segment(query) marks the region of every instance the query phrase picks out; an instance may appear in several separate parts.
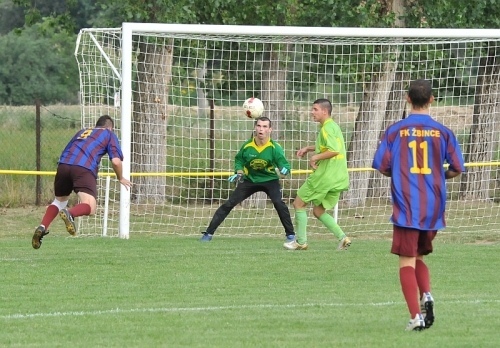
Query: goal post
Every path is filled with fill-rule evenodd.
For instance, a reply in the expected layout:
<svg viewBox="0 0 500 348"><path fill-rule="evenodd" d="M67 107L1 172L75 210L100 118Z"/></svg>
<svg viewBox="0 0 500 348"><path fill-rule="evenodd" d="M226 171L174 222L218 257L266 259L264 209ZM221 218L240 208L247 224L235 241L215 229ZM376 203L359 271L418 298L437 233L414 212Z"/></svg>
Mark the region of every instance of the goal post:
<svg viewBox="0 0 500 348"><path fill-rule="evenodd" d="M123 24L122 33L122 48L121 52L122 58L122 81L121 120L122 134L121 145L124 158L122 165L123 176L130 179L131 167L132 111L132 55L133 51L132 36L132 27ZM121 184L120 188L119 237L128 240L130 232L130 191Z"/></svg>
<svg viewBox="0 0 500 348"><path fill-rule="evenodd" d="M248 97L257 96L265 103L265 113L272 121L272 137L281 144L292 167L292 175L282 180L283 196L293 215L292 199L310 171L307 159L299 159L294 155L298 148L313 144L319 129L310 116L311 103L317 98L329 98L333 105L332 118L340 125L346 140L351 188L341 196L337 210L329 212L338 216L340 226L351 235L389 232L391 210L389 181L371 169L371 162L383 130L390 124L407 115L408 109L404 99L409 82L417 77L432 80L436 99L431 108L432 116L453 130L458 136L467 165L467 172L447 183L449 200L447 212L448 231L468 233L475 229L496 234L500 226L499 98L500 94L500 29L342 28L286 27L123 23L122 28L104 29L85 29L80 32L75 53L79 65L82 96L82 125L91 127L100 113L107 113L116 119L116 129L124 154L123 175L132 179L134 186L130 192L112 180L109 193L99 192L99 207L96 216L81 222L81 230L91 235L100 230L104 220L108 234L128 238L131 233L198 235L206 228L214 212L234 188L226 180L233 170L234 158L242 143L252 135L253 122L245 117L241 107ZM217 231L218 235L284 235L277 214L265 195L253 195L247 203L235 208ZM309 213L310 233L328 235L326 229ZM108 162L100 170L108 174L113 171ZM105 205L101 197L110 197Z"/></svg>

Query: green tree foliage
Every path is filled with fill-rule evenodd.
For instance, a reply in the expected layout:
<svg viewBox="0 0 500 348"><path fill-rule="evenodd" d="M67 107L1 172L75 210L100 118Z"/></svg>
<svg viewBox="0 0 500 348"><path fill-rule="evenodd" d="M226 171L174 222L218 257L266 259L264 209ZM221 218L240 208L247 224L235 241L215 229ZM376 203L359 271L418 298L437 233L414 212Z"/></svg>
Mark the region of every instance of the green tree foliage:
<svg viewBox="0 0 500 348"><path fill-rule="evenodd" d="M12 0L6 0L2 1L0 0L0 35L4 35L8 33L14 29L23 26L25 21L24 12L23 8L18 7L13 4Z"/></svg>
<svg viewBox="0 0 500 348"><path fill-rule="evenodd" d="M1 21L0 30L19 24L19 9L25 10L25 24L30 25L38 23L37 28L43 33L59 32L63 31L75 33L82 27L119 27L124 22L145 22L203 24L262 25L325 27L333 26L342 27L392 27L396 19L395 15L390 9L390 1L378 0L277 0L269 2L258 0L180 0L176 1L166 0L36 0L3 0L2 7L9 10L12 15L8 21ZM470 28L474 27L495 28L500 25L500 10L494 0L479 0L474 2L463 0L432 1L428 0L405 0L405 22L408 27L427 27ZM60 69L69 71L76 69L71 53L66 61L59 63ZM325 52L311 52L311 62L320 64ZM217 66L217 57L205 56L208 69L215 65L219 71L221 66ZM357 75L357 71L338 71L336 77L341 82L342 76ZM259 61L250 47L247 51L249 61ZM66 49L70 52L74 46L74 40L68 40ZM220 42L215 45L231 45L239 43ZM207 48L198 46L198 55ZM10 85L9 81L1 80L2 85ZM314 71L314 66L302 68ZM69 67L63 68L60 64L67 63ZM314 79L303 83L315 83ZM453 69L449 73L456 75ZM257 91L260 86L253 86ZM77 87L77 79L73 84ZM241 46L239 51L245 51ZM13 5L19 6L16 10ZM229 50L234 53L238 50ZM45 65L50 66L51 61Z"/></svg>
<svg viewBox="0 0 500 348"><path fill-rule="evenodd" d="M408 16L411 20L409 25L417 27L444 28L500 28L500 8L497 0L477 0L473 1L465 0L448 0L444 1L424 0L407 0Z"/></svg>
<svg viewBox="0 0 500 348"><path fill-rule="evenodd" d="M74 9L77 4L77 0L11 0L14 4L25 9L25 24L28 26L32 26L40 22L44 24L38 28L43 32L50 30L47 28L69 32L75 32L75 13Z"/></svg>
<svg viewBox="0 0 500 348"><path fill-rule="evenodd" d="M359 26L364 17L360 16L359 7L363 8L359 0L278 0L267 2L259 0L179 0L175 1L167 0L155 0L151 1L137 0L36 0L4 0L11 1L25 10L25 20L27 25L45 21L64 30L73 29L77 30L83 27L120 27L122 22L147 22L170 23L201 24L269 25L322 26Z"/></svg>
<svg viewBox="0 0 500 348"><path fill-rule="evenodd" d="M49 26L72 31L85 27L121 26L121 22L142 22L206 24L272 25L362 27L389 27L393 25L396 16L388 8L391 2L386 0L278 0L266 2L259 0L155 0L149 1L135 0L3 0L2 8L14 17L19 16L19 8L25 10L25 24L30 25L40 22L47 22ZM460 28L500 28L500 8L495 0L448 0L444 1L426 0L404 0L407 27ZM1 18L19 24L18 20L7 18L4 12ZM0 30L7 27L6 22L1 20ZM19 6L17 10L11 6Z"/></svg>
<svg viewBox="0 0 500 348"><path fill-rule="evenodd" d="M78 80L78 69L73 55L75 36L64 33L49 33L52 35L42 36L38 30L38 25L26 30L21 36L12 32L0 38L0 87L0 104L21 105L33 104L38 97L45 103L53 103L58 102L73 103L77 102Z"/></svg>

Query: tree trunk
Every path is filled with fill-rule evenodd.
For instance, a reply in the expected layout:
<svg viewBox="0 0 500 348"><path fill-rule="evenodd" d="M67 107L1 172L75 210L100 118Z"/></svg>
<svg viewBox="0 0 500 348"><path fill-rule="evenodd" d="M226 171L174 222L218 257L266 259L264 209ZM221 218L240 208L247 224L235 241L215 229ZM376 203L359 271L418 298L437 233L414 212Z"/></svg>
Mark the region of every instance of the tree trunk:
<svg viewBox="0 0 500 348"><path fill-rule="evenodd" d="M475 95L474 111L473 116L473 123L470 129L469 140L465 147L464 158L466 163L489 162L493 161L499 145L499 119L498 115L499 109L499 84L500 62L499 51L497 47L498 42L490 42L488 44L486 57L481 58ZM476 167L472 166L465 169L467 171L461 175L461 182L460 199L480 199L482 200L490 198L490 191L495 185L494 180L491 175L491 166L482 166Z"/></svg>
<svg viewBox="0 0 500 348"><path fill-rule="evenodd" d="M273 50L272 45L268 45L269 53L264 55L262 70L262 83L261 98L265 107L265 111L262 116L268 117L272 123L272 130L271 137L277 141L282 137L280 130L284 127L281 127L281 120L284 119L283 114L285 107L284 103L285 99L286 83L286 68L281 65L279 61L287 61L282 57L280 57L280 52ZM250 207L264 208L268 200L267 195L263 192L257 192L242 203L243 206ZM289 47L284 52L290 52Z"/></svg>
<svg viewBox="0 0 500 348"><path fill-rule="evenodd" d="M278 141L283 138L282 128L281 124L284 117L285 104L286 78L286 68L279 62L286 61L284 56L280 56L284 53L277 52L272 46L269 46L270 53L264 57L262 79L262 100L265 106L265 111L263 115L268 117L272 122L272 131L271 136L274 140ZM291 44L286 44L287 47L280 50L288 53L291 49Z"/></svg>
<svg viewBox="0 0 500 348"><path fill-rule="evenodd" d="M198 113L198 117L201 119L205 118L208 114L210 110L209 109L209 103L206 97L205 88L204 90L205 77L207 73L206 63L204 65L198 68L196 72L197 73L196 86L197 101Z"/></svg>
<svg viewBox="0 0 500 348"><path fill-rule="evenodd" d="M409 73L396 72L395 80L392 86L392 90L387 101L385 118L381 129L379 133L379 138L380 140L385 130L392 124L406 117L405 105L406 103L405 97L406 93L404 81L407 81L409 77ZM374 198L390 198L391 193L390 190L390 178L383 176L376 171L372 171L368 188L367 196Z"/></svg>
<svg viewBox="0 0 500 348"><path fill-rule="evenodd" d="M132 172L143 173L162 173L166 171L166 127L168 114L167 110L168 104L168 96L171 79L172 59L172 42L170 41L164 45L148 44L144 42L139 44L139 53L137 59L137 86L134 92L132 148ZM134 179L134 186L132 192L132 199L137 203L159 203L164 202L166 178L162 176L140 176Z"/></svg>
<svg viewBox="0 0 500 348"><path fill-rule="evenodd" d="M360 106L355 124L355 130L349 142L347 155L348 159L348 167L353 168L371 168L373 157L378 145L380 132L383 128L387 111L386 109L395 76L396 62L388 61L381 66L381 72L370 75L370 81L366 83L363 100ZM350 189L344 193L343 200L351 207L358 206L364 204L368 194L369 181L373 173L367 170L351 172L350 179Z"/></svg>
<svg viewBox="0 0 500 348"><path fill-rule="evenodd" d="M381 57L385 58L385 63L381 64L380 71L372 74L365 90L364 97L356 120L355 131L350 141L348 149L348 167L371 168L374 154L384 130L391 124L401 118L404 111L404 97L405 93L403 82L404 75L400 72L396 73L398 63L399 49L396 41L393 45L381 49ZM351 172L349 191L344 192L343 199L351 207L365 204L366 198L371 197L377 198L390 196L388 179L373 171ZM381 17L391 12L395 13L395 27L405 27L404 14L405 0L381 1L382 7Z"/></svg>

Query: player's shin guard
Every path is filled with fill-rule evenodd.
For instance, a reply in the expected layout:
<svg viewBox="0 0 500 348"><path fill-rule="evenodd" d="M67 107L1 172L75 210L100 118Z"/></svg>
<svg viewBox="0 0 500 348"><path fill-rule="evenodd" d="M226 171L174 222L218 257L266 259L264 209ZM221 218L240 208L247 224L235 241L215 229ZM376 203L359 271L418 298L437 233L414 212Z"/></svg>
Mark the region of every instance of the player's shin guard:
<svg viewBox="0 0 500 348"><path fill-rule="evenodd" d="M80 203L78 204L69 210L69 212L73 217L86 216L90 215L91 211L91 208L89 204L85 203Z"/></svg>
<svg viewBox="0 0 500 348"><path fill-rule="evenodd" d="M296 233L296 237L297 243L298 243L302 245L306 243L307 241L307 232L306 234L307 222L308 218L305 209L296 209L295 212Z"/></svg>
<svg viewBox="0 0 500 348"><path fill-rule="evenodd" d="M55 198L54 200L47 208L41 223L45 228L47 231L49 226L58 214L60 210L65 208L67 206L68 202L69 201L62 201L64 202L59 201Z"/></svg>
<svg viewBox="0 0 500 348"><path fill-rule="evenodd" d="M429 271L427 266L422 260L416 259L415 273L420 293L420 298L422 298L423 294L431 291L430 286L430 280Z"/></svg>
<svg viewBox="0 0 500 348"><path fill-rule="evenodd" d="M335 220L332 216L325 212L319 218L320 221L326 226L328 230L334 234L337 238L339 240L340 240L345 237L345 234L340 227L335 221Z"/></svg>
<svg viewBox="0 0 500 348"><path fill-rule="evenodd" d="M413 318L420 313L420 304L418 300L418 289L417 282L415 274L415 268L408 266L400 268L399 274L400 272L400 280L402 291L404 296L410 313L412 318Z"/></svg>

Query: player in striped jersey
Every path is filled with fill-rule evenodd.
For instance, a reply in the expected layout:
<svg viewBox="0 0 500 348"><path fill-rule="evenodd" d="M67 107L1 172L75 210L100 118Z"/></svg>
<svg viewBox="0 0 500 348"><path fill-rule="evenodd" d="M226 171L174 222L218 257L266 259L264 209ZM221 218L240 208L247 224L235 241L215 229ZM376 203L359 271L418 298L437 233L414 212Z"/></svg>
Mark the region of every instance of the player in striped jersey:
<svg viewBox="0 0 500 348"><path fill-rule="evenodd" d="M97 187L96 189L98 168L103 155L108 154L114 171L119 182L128 189L133 184L122 176L122 164L123 156L117 136L113 132L114 123L111 117L103 114L98 120L95 127L83 129L77 132L64 149L60 157L54 182L55 199L47 208L40 225L36 230L32 238L32 246L36 249L40 248L43 237L49 233L48 228L50 224L55 218L59 214L65 223L67 231L72 235L76 235L76 230L73 217L95 214L96 209ZM77 193L80 203L68 210L66 207L72 190Z"/></svg>
<svg viewBox="0 0 500 348"><path fill-rule="evenodd" d="M400 278L402 289L411 317L407 330L419 330L430 327L434 320L434 301L430 291L430 280L428 268L424 262L424 257L433 251L432 241L439 229L445 228L446 185L444 180L456 177L465 170L463 158L457 139L452 131L429 116L430 106L434 99L430 82L420 79L411 82L406 101L411 104L411 110L408 117L388 127L383 136L375 155L372 167L391 179L391 187L393 210L391 221L393 225L393 239L391 252L399 256ZM445 170L443 165L445 161L450 165ZM418 292L420 297L415 296Z"/></svg>
<svg viewBox="0 0 500 348"><path fill-rule="evenodd" d="M228 199L217 210L200 240L202 242L209 242L218 227L225 219L234 207L256 192L265 192L271 200L277 212L285 231L286 237L288 241L293 241L295 237L294 228L287 205L283 202L280 182L276 169L279 169L280 174L285 175L290 172L290 165L284 155L282 147L270 137L272 129L270 119L266 117L260 117L255 120L254 130L255 136L244 143L241 147L235 158L235 174L230 177L228 181L237 183L236 189L232 193Z"/></svg>

